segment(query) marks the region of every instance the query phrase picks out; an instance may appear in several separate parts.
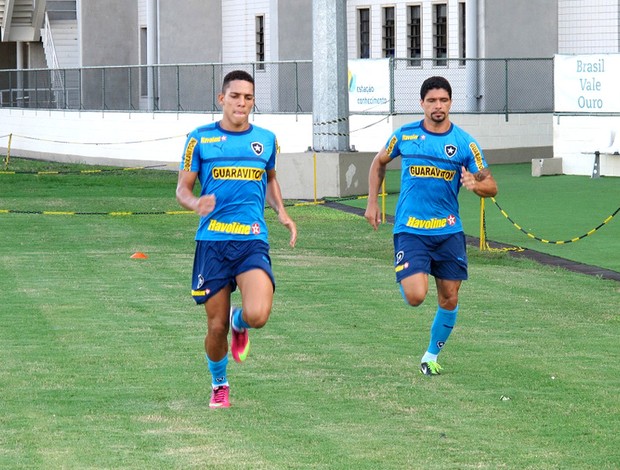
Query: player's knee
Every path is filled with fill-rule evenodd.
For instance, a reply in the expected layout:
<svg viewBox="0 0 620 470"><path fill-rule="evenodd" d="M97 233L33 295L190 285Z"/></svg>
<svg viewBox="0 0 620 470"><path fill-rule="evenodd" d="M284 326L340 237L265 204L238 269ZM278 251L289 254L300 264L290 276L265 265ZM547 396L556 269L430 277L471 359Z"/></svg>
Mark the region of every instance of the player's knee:
<svg viewBox="0 0 620 470"><path fill-rule="evenodd" d="M441 308L452 311L458 306L458 293L443 296L439 296L439 301L438 303Z"/></svg>
<svg viewBox="0 0 620 470"><path fill-rule="evenodd" d="M228 328L226 323L224 322L210 321L208 325L208 335L216 338L219 337L226 337L228 332Z"/></svg>
<svg viewBox="0 0 620 470"><path fill-rule="evenodd" d="M453 311L458 305L458 299L456 296L455 298L445 299L444 300L439 302L439 306L444 309L446 310Z"/></svg>
<svg viewBox="0 0 620 470"><path fill-rule="evenodd" d="M406 303L411 306L416 307L422 304L425 300L425 296L413 291L405 291L400 284L400 291L403 298Z"/></svg>
<svg viewBox="0 0 620 470"><path fill-rule="evenodd" d="M405 298L406 301L409 305L413 307L417 307L421 305L424 301L425 299L426 298L413 295L410 295Z"/></svg>
<svg viewBox="0 0 620 470"><path fill-rule="evenodd" d="M246 319L246 321L251 328L258 329L263 327L267 322L269 318L271 309L266 307L252 308L248 309L244 307L244 312Z"/></svg>

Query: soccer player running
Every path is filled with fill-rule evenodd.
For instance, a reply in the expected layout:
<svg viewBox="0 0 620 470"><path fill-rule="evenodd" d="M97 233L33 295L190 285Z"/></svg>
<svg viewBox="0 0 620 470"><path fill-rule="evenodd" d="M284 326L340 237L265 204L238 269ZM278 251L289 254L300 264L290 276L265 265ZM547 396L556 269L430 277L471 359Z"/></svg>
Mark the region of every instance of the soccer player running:
<svg viewBox="0 0 620 470"><path fill-rule="evenodd" d="M396 279L405 302L414 307L421 305L428 292L429 274L434 277L438 296L438 306L430 331L430 343L420 362L420 372L427 376L438 375L441 369L437 359L455 325L458 311L458 293L462 281L468 278L466 242L459 214L458 193L461 185L483 198L497 195L497 185L489 170L479 145L471 136L450 121L449 114L452 102L452 88L445 78L435 76L424 80L420 91L424 120L407 124L396 130L374 158L369 171L369 192L365 217L376 231L380 222L380 211L378 203L378 194L385 176L386 166L393 158L401 156L401 190L397 204L393 231Z"/></svg>
<svg viewBox="0 0 620 470"><path fill-rule="evenodd" d="M297 235L296 225L285 210L275 168L277 142L274 133L248 123L255 101L253 76L244 71L237 70L226 74L218 99L223 115L222 120L195 129L187 137L178 178L176 198L182 206L197 213L200 217L197 233L192 282L192 295L196 303L205 305L207 320L207 331L204 343L208 365L212 378L211 408L230 407L227 373L228 355L228 331L232 329L230 350L235 361L241 362L246 359L249 349L248 328L262 328L268 320L272 306L275 283L270 260L267 228L264 215L265 200L278 215L278 219L290 232L290 246L295 247ZM238 286L241 293L241 308L231 307L231 294ZM199 198L194 195L194 186L197 179L200 183L201 189Z"/></svg>

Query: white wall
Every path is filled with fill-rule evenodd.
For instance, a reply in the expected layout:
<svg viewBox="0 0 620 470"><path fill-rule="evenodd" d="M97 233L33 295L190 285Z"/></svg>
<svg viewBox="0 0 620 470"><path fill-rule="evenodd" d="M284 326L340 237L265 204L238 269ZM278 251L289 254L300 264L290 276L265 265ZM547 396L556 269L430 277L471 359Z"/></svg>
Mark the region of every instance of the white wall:
<svg viewBox="0 0 620 470"><path fill-rule="evenodd" d="M565 54L614 53L619 52L618 43L619 45L620 32L618 25L620 18L620 3L616 0L558 0L558 53Z"/></svg>
<svg viewBox="0 0 620 470"><path fill-rule="evenodd" d="M8 135L12 134L11 155L77 162L116 162L120 165L159 162L174 165L180 160L186 134L196 127L220 118L217 114L86 112L66 111L52 111L5 108L0 110L0 152L7 153ZM620 146L620 117L557 116L532 114L510 115L507 122L504 115L457 115L451 116L454 122L476 137L484 150L523 149L523 162L536 157L527 149L553 146L554 157L563 159L564 174L591 175L595 150L611 145L611 134L615 133L615 147ZM312 116L308 114L293 115L252 115L253 124L275 130L283 154L304 153L312 144ZM389 117L373 115L369 116L352 116L350 121L351 145L361 152L376 152L385 142L393 129L409 121L420 119L421 115L402 115ZM620 176L620 155L601 155L601 175Z"/></svg>
<svg viewBox="0 0 620 470"><path fill-rule="evenodd" d="M227 0L222 9L222 47L223 53L222 62L227 63L247 63L256 61L256 28L255 19L257 15L265 15L265 55L266 61L274 60L271 53L270 31L277 25L272 21L276 19L271 17L271 4L273 0Z"/></svg>
<svg viewBox="0 0 620 470"><path fill-rule="evenodd" d="M97 163L122 166L142 166L157 165L176 170L180 161L186 134L198 126L222 118L217 114L90 112L36 110L5 108L0 110L0 153L6 153L9 137L11 133L11 155L67 162ZM358 152L346 156L317 154L320 181L318 197L348 195L357 190L362 194L366 176L362 176L374 154L384 145L393 129L407 122L420 119L422 115L372 116L350 116L350 143ZM522 163L538 157L531 149L551 146L553 142L553 115L510 115L508 122L503 115L457 115L452 116L453 121L475 136L484 150L512 150ZM293 115L252 115L251 123L275 131L281 148L278 168L284 198L312 198L313 152L307 150L312 144L312 114ZM591 161L578 155L584 163L576 174L591 175ZM353 166L356 170L354 188L347 179ZM580 135L572 128L567 130L565 140ZM328 181L338 181L334 187L329 186ZM573 167L569 162L567 167L572 173Z"/></svg>
<svg viewBox="0 0 620 470"><path fill-rule="evenodd" d="M179 162L187 133L196 127L221 118L218 114L91 112L36 110L5 108L0 110L0 152L5 152L8 145L8 135L12 133L11 154L17 156L57 159L62 156L71 161L101 161L105 159L121 160L120 165L130 162ZM267 115L257 114L250 117L253 124L273 130L276 134L282 153L300 153L312 146L312 114L286 115ZM392 119L374 116L352 116L350 121L351 143L358 150L366 149L375 152L384 144L392 130Z"/></svg>
<svg viewBox="0 0 620 470"><path fill-rule="evenodd" d="M0 110L0 152L6 150L9 134L13 134L11 149L14 155L28 156L37 152L38 156L51 155L70 155L76 161L98 158L141 161L174 162L179 161L186 134L198 126L221 118L219 114L90 112L36 110L4 108ZM538 147L551 147L554 142L554 124L552 115L542 114L509 115L508 122L504 115L468 115L454 114L451 120L476 137L484 150L509 149L524 149ZM283 154L305 152L312 144L312 114L284 115L270 115L256 114L251 117L251 123L273 130L276 134ZM386 141L393 129L407 122L421 119L421 115L385 116L375 115L353 116L349 119L350 143L359 152L376 152ZM524 155L523 161L536 156Z"/></svg>
<svg viewBox="0 0 620 470"><path fill-rule="evenodd" d="M597 150L601 152L599 172L601 176L620 176L620 155L613 155L614 152L620 153L620 117L596 116L555 116L554 121L554 158L562 158L562 170L564 174L583 175L592 175L594 160L594 154Z"/></svg>

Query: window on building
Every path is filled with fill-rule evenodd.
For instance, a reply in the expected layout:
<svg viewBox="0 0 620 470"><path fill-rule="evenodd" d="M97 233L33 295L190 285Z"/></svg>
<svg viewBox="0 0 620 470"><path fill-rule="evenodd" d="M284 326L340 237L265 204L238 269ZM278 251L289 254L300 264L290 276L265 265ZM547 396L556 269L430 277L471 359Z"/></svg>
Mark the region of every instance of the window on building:
<svg viewBox="0 0 620 470"><path fill-rule="evenodd" d="M421 6L417 5L415 6L408 6L407 13L407 54L409 59L409 66L421 66Z"/></svg>
<svg viewBox="0 0 620 470"><path fill-rule="evenodd" d="M362 8L358 10L359 26L359 49L358 53L360 58L370 58L370 8Z"/></svg>
<svg viewBox="0 0 620 470"><path fill-rule="evenodd" d="M465 2L460 2L459 5L459 51L460 65L464 66L466 63L465 59L466 57L466 6Z"/></svg>
<svg viewBox="0 0 620 470"><path fill-rule="evenodd" d="M256 70L265 70L265 42L264 19L264 15L257 15L255 20L256 26Z"/></svg>
<svg viewBox="0 0 620 470"><path fill-rule="evenodd" d="M383 10L382 43L383 41L382 51L383 57L392 58L395 56L395 7L384 7Z"/></svg>
<svg viewBox="0 0 620 470"><path fill-rule="evenodd" d="M448 42L447 31L447 4L435 4L433 7L433 58L435 59L434 64L436 66L447 66L447 46Z"/></svg>

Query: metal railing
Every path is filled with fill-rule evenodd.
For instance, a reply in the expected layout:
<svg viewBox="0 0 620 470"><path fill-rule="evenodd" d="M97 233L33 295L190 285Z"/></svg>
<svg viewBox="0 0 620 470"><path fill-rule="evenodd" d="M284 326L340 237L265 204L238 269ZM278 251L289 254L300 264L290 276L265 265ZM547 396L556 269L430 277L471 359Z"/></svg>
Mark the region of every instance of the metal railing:
<svg viewBox="0 0 620 470"><path fill-rule="evenodd" d="M233 69L244 69L256 78L256 113L272 114L283 113L312 113L312 61L300 61L230 64L185 64L142 66L84 67L77 69L46 69L0 70L0 107L16 107L79 110L166 112L220 112L217 99L223 76ZM442 75L450 80L453 90L453 113L497 114L524 113L553 113L553 58L530 59L446 59L443 66L436 66L434 60L391 59L390 64L391 90L390 114L419 114L419 88L422 81L432 75ZM377 114L371 110L359 114Z"/></svg>

